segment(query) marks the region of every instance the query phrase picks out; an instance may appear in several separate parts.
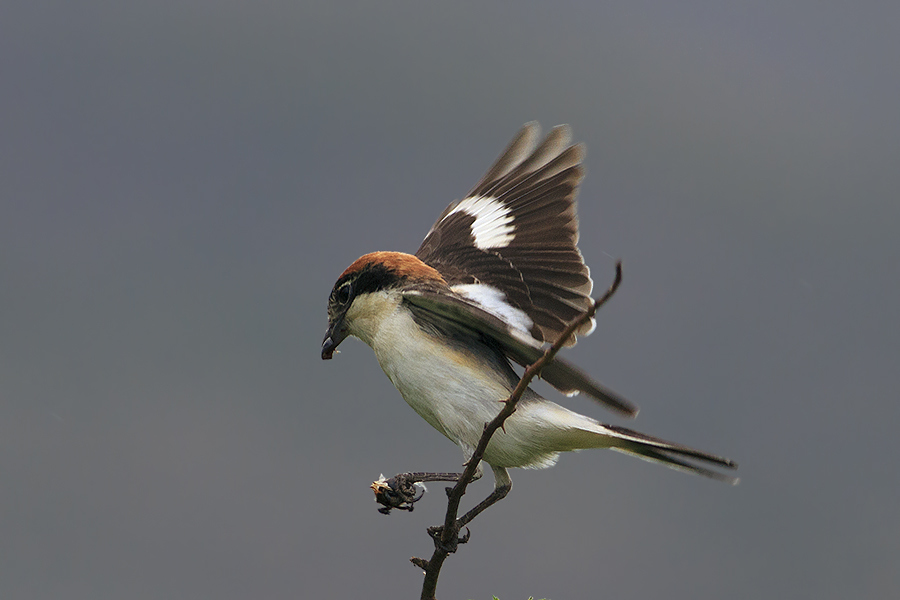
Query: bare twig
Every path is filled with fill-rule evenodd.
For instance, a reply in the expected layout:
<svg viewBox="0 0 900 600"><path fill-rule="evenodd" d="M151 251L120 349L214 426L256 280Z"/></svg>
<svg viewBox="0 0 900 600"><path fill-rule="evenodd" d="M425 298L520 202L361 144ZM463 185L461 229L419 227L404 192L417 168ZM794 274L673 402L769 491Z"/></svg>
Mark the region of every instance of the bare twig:
<svg viewBox="0 0 900 600"><path fill-rule="evenodd" d="M517 403L534 378L539 375L544 366L551 362L567 341L574 335L575 331L595 315L596 311L608 301L617 290L622 280L622 268L620 260L616 265L615 279L603 296L594 302L590 309L570 324L537 361L527 367L515 388L496 417L486 425L476 449L455 486L448 489L448 506L443 527L429 528L429 533L434 539L435 549L430 559L412 558L411 562L425 571L421 596L421 600L434 600L437 583L442 565L451 552L455 552L457 545L468 541L468 533L461 539L459 535L459 530L481 511L473 510L466 514L468 518L464 524L458 517L459 505L468 485L472 481L489 442L496 430L502 427L506 419L515 412Z"/></svg>

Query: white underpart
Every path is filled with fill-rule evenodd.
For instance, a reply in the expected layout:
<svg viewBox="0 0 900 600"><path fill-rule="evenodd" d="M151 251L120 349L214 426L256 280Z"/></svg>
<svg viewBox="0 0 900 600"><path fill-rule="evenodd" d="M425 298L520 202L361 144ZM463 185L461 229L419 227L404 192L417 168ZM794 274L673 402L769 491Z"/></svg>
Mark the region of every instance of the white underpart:
<svg viewBox="0 0 900 600"><path fill-rule="evenodd" d="M474 302L486 311L499 318L515 329L524 333L531 339L530 331L534 324L531 318L523 311L513 306L507 302L505 293L492 286L485 284L462 284L450 288L455 292Z"/></svg>
<svg viewBox="0 0 900 600"><path fill-rule="evenodd" d="M477 196L464 199L447 214L446 218L457 212L463 212L475 218L472 228L472 234L475 240L476 247L483 250L506 248L514 238L513 218L510 209L495 198Z"/></svg>
<svg viewBox="0 0 900 600"><path fill-rule="evenodd" d="M423 331L409 310L402 303L402 294L394 290L363 294L355 299L346 316L349 332L372 347L381 367L409 405L431 425L461 447L467 461L477 445L486 423L494 418L517 381L515 373L483 344L474 344L469 347L449 344L438 336ZM509 479L502 469L510 467L542 468L552 466L560 451L611 446L615 441L608 431L591 418L577 414L545 399L529 389L503 429L492 437L484 456L485 462L499 470L498 484Z"/></svg>

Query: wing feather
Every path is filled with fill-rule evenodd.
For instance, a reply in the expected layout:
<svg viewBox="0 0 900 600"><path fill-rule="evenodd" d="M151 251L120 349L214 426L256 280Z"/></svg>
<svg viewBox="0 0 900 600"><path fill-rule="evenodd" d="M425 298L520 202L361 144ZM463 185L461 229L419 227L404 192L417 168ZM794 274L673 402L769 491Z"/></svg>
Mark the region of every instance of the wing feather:
<svg viewBox="0 0 900 600"><path fill-rule="evenodd" d="M465 299L439 292L424 290L411 290L404 293L404 300L411 308L432 323L436 322L474 337L485 336L496 342L509 359L523 366L532 365L545 351L533 338L527 330L515 328L507 322ZM559 357L542 369L541 378L568 396L583 392L624 416L635 417L639 409L630 402L598 383L593 381L579 369Z"/></svg>
<svg viewBox="0 0 900 600"><path fill-rule="evenodd" d="M554 127L539 145L539 126L533 122L525 125L493 165L464 199L447 207L429 232L416 254L422 261L436 269L451 286L478 284L495 290L491 297L500 297L512 310L524 313L532 323L529 333L537 343L554 341L575 315L585 311L591 306L592 279L578 248L578 222L574 200L583 174L584 146L572 144L569 126ZM586 336L594 329L593 319L575 333ZM489 306L481 305L495 316L500 315ZM567 345L575 345L574 335Z"/></svg>

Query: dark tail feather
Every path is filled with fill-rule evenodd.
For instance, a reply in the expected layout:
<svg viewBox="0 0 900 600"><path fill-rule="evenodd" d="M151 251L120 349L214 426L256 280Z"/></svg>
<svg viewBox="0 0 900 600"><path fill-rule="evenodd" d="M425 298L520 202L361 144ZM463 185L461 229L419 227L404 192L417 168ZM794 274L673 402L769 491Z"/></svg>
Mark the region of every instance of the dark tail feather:
<svg viewBox="0 0 900 600"><path fill-rule="evenodd" d="M674 469L696 474L735 485L739 482L739 478L724 474L690 462L686 458L694 459L701 462L735 470L738 466L734 461L670 442L617 426L604 425L614 436L618 442L609 448L653 462L657 462Z"/></svg>

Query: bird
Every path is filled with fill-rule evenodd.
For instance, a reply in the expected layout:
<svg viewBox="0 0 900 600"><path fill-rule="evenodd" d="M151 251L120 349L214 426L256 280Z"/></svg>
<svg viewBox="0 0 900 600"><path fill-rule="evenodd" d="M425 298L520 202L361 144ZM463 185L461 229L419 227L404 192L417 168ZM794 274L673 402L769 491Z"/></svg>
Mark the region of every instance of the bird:
<svg viewBox="0 0 900 600"><path fill-rule="evenodd" d="M535 362L568 325L591 307L593 282L580 250L576 197L584 172L585 145L572 143L568 125L555 126L541 142L538 123L525 124L485 174L463 199L450 204L438 218L414 255L386 250L365 254L348 266L335 282L327 303L328 324L321 351L322 359L331 359L344 339L353 336L371 347L382 369L406 401L427 423L460 447L469 461L488 422L494 418L519 381L512 363L525 366ZM604 447L669 467L734 484L738 479L716 469L736 469L735 461L619 426L606 424L561 406L528 387L502 429L496 431L482 457L493 471L495 487L489 500L503 498L512 487L510 468L545 468L554 465L562 452ZM624 417L636 417L637 407L558 356L541 371L540 377L568 397L582 392ZM570 347L595 329L595 318L588 320L565 344Z"/></svg>

